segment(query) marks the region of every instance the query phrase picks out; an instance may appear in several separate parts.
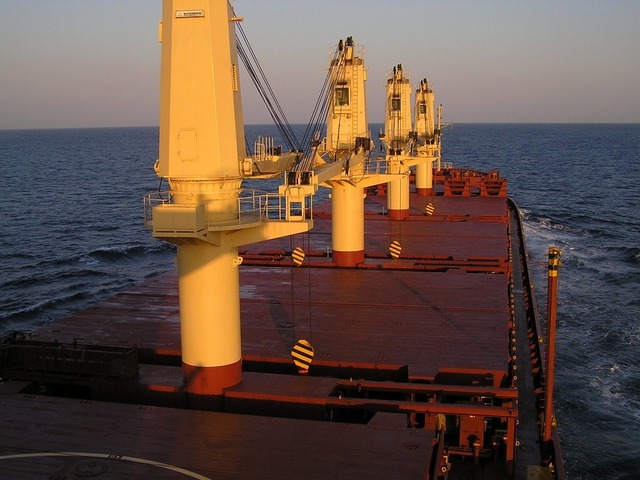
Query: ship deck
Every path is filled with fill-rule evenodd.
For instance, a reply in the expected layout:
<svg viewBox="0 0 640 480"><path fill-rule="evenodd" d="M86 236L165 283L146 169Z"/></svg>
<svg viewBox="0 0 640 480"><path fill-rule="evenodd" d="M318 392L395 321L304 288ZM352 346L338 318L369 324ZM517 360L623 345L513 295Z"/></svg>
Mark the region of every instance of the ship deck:
<svg viewBox="0 0 640 480"><path fill-rule="evenodd" d="M290 365L290 349L300 337L311 341L315 350L314 367L348 366L354 369L380 370L380 375L408 375L408 380L433 380L438 370L463 368L506 374L505 354L508 338L495 332L507 332L509 318L508 287L509 254L507 205L504 198L471 197L467 198L429 197L439 214L426 216L418 202L407 220L391 222L383 213L385 197L371 197L367 203L365 263L355 268L337 268L325 251L331 246L330 210L317 209L314 213L314 229L308 233L253 245L240 252L244 260L241 269L241 309L244 362L260 361ZM37 340L125 346L135 344L143 355L180 357L179 314L176 272L170 272L38 330L31 336ZM307 253L302 267L292 266L291 251L299 245ZM388 248L393 240L400 242L403 251L399 259L390 258Z"/></svg>
<svg viewBox="0 0 640 480"><path fill-rule="evenodd" d="M6 389L0 389L2 432L0 463L1 478L97 478L122 479L127 478L270 479L293 478L391 478L398 473L404 478L420 478L434 432L401 430L357 425L347 426L329 423L135 405L12 393ZM366 456L356 452L354 446L367 451Z"/></svg>
<svg viewBox="0 0 640 480"><path fill-rule="evenodd" d="M416 397L431 395L435 385L449 385L450 394L499 398L501 407L468 407L466 411L482 415L495 408L503 419L518 415L511 401L517 393L506 387L509 374L510 322L509 280L512 269L508 204L503 196L417 196L412 193L410 214L406 219L390 221L385 213L386 196L369 195L365 203L365 263L353 268L339 268L331 260L331 205L322 205L314 210L314 229L308 233L248 246L240 252L244 260L240 270L243 365L243 382L225 392L223 413L185 409L181 364L177 275L172 271L31 333L32 341L138 348L138 374L129 380L64 374L66 389L60 394L51 373L42 373L39 384L28 373L23 381L0 383L2 435L0 442L0 472L10 472L13 478L30 478L39 473L71 478L83 471L131 476L152 474L157 478L385 478L424 479L431 467L436 433L430 422L415 417L437 413L427 402L416 407ZM298 339L311 341L315 354L308 375L299 375L291 360L291 349ZM302 266L293 265L291 251L300 246L306 253ZM400 242L402 252L396 260L388 254L393 240ZM426 202L434 203L434 215L425 214ZM412 422L420 428L406 428Z"/></svg>

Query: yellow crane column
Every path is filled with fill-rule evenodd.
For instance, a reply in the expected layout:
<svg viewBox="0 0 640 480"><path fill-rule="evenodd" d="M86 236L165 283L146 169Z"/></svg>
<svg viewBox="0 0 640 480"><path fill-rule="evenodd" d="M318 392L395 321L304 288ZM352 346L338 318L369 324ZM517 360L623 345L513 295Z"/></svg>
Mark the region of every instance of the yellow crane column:
<svg viewBox="0 0 640 480"><path fill-rule="evenodd" d="M410 181L408 169L404 165L400 158L388 157L390 169L390 173L395 174L401 174L400 177L392 181L388 182L388 189L387 206L389 218L393 220L401 220L409 216L410 200Z"/></svg>
<svg viewBox="0 0 640 480"><path fill-rule="evenodd" d="M221 395L224 388L240 383L242 377L241 364L241 348L239 294L239 276L237 248L223 248L211 245L199 244L178 246L178 262L182 356L184 384L187 392L195 396L208 395Z"/></svg>
<svg viewBox="0 0 640 480"><path fill-rule="evenodd" d="M332 257L337 266L353 266L364 262L364 188L347 183L334 182L332 188L332 246L333 252Z"/></svg>
<svg viewBox="0 0 640 480"><path fill-rule="evenodd" d="M411 129L411 86L408 76L404 73L402 65L398 64L393 69L387 80L387 100L385 120L385 138L387 145L388 174L401 174L402 176L389 182L387 204L390 219L402 219L408 216L410 192L409 187L409 168L404 166L403 157L410 155L412 142L410 137Z"/></svg>
<svg viewBox="0 0 640 480"><path fill-rule="evenodd" d="M433 163L435 159L432 158L428 159L423 163L416 164L415 180L416 190L416 194L420 196L429 196L433 195Z"/></svg>
<svg viewBox="0 0 640 480"><path fill-rule="evenodd" d="M352 37L348 37L345 42L340 41L335 58L330 61L331 83L333 89L327 117L327 135L333 159L345 165L344 171L326 182L331 188L332 216L332 239L333 261L340 266L354 266L364 261L364 184L358 182L364 175L363 163L371 147L368 128L366 105L366 70L364 66L363 48L355 44Z"/></svg>
<svg viewBox="0 0 640 480"><path fill-rule="evenodd" d="M415 177L416 193L421 196L429 196L433 194L433 163L439 154L439 147L438 149L439 138L435 135L434 114L434 94L426 79L422 79L420 83L419 87L416 91L415 110L415 119L414 126L418 138L422 144L417 150L418 156L426 161L417 164Z"/></svg>

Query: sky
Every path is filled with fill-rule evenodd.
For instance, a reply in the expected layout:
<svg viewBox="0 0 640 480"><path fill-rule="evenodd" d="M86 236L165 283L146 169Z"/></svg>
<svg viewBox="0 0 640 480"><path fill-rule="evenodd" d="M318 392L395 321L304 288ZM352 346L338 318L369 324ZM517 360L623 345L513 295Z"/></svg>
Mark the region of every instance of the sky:
<svg viewBox="0 0 640 480"><path fill-rule="evenodd" d="M244 18L242 26L290 123L308 123L325 77L330 51L340 39L352 36L356 44L363 45L368 72L367 97L369 122L383 122L386 77L394 65L401 64L415 86L423 77L429 80L447 122L640 123L640 0L234 0L235 13ZM160 54L157 31L162 9L162 0L0 0L0 129L147 126L158 125ZM244 74L241 82L245 123L270 123L270 117Z"/></svg>

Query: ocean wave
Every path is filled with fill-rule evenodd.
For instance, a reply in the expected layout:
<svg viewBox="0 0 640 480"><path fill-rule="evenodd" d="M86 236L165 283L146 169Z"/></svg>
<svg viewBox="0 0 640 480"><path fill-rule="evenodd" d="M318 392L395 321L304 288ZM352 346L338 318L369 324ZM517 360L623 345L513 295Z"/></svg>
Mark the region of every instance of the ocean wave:
<svg viewBox="0 0 640 480"><path fill-rule="evenodd" d="M564 215L569 222L592 227L595 229L594 224L599 224L607 228L621 226L628 226L637 225L637 221L629 221L622 217L611 212L589 212L579 213L575 211L564 212ZM608 215L603 215L603 213Z"/></svg>
<svg viewBox="0 0 640 480"><path fill-rule="evenodd" d="M555 211L553 215L536 211L520 208L524 223L529 224L531 228L543 231L552 232L555 236L559 233L564 234L595 238L602 242L604 240L609 241L627 237L629 228L638 228L638 222L627 222L623 218L615 217L606 217L588 213L578 213L571 211Z"/></svg>
<svg viewBox="0 0 640 480"><path fill-rule="evenodd" d="M0 303L3 307L0 311L0 334L15 328L28 330L70 314L94 302L108 297L143 280L170 268L174 250L171 244L158 243L151 245L134 244L110 248L96 248L88 253L72 253L68 251L58 251L53 254L59 257L45 256L32 256L22 265L13 267L10 275L0 277Z"/></svg>
<svg viewBox="0 0 640 480"><path fill-rule="evenodd" d="M616 413L626 416L629 412L640 411L640 398L638 395L638 387L640 387L640 380L635 373L635 366L629 361L600 366L595 369L596 376L592 378L589 384L593 391L599 393L601 399L612 409L611 413Z"/></svg>
<svg viewBox="0 0 640 480"><path fill-rule="evenodd" d="M596 278L603 282L603 286L618 287L640 282L640 271L637 267L640 263L640 249L621 245L625 240L617 239L607 241L584 234L580 234L570 229L555 229L547 227L545 223L530 223L525 223L524 228L531 260L534 267L535 260L542 263L542 274L546 273L545 267L548 247L552 245L560 248L561 253L563 276L568 273L570 281L584 289L586 283L592 284Z"/></svg>
<svg viewBox="0 0 640 480"><path fill-rule="evenodd" d="M109 247L99 247L86 252L61 252L58 257L51 257L41 258L30 266L39 270L47 270L53 268L63 270L70 267L77 267L78 264L90 268L91 273L103 265L116 263L122 260L140 259L150 255L163 255L172 253L175 247L170 244L161 242L151 245L134 244Z"/></svg>
<svg viewBox="0 0 640 480"><path fill-rule="evenodd" d="M41 301L26 307L15 313L18 314L31 313L36 311L40 311L46 308L62 304L67 302L80 300L88 297L85 292L76 292L74 293L70 293L65 295L61 295Z"/></svg>
<svg viewBox="0 0 640 480"><path fill-rule="evenodd" d="M24 260L32 260L36 258L35 254L22 251L12 250L7 254L0 253L0 259L5 258L14 262Z"/></svg>
<svg viewBox="0 0 640 480"><path fill-rule="evenodd" d="M520 209L521 214L524 222L532 228L535 228L543 230L550 230L556 232L562 232L580 234L588 233L586 229L565 224L548 216L543 216L536 214L530 210L524 209Z"/></svg>
<svg viewBox="0 0 640 480"><path fill-rule="evenodd" d="M103 232L118 231L119 227L115 225L108 225L98 224L93 228L98 232Z"/></svg>
<svg viewBox="0 0 640 480"><path fill-rule="evenodd" d="M625 248L623 252L625 260L633 264L640 264L640 247L633 247L631 248Z"/></svg>
<svg viewBox="0 0 640 480"><path fill-rule="evenodd" d="M637 296L633 298L629 300L629 301L626 305L626 306L631 307L640 307L640 298L638 298Z"/></svg>
<svg viewBox="0 0 640 480"><path fill-rule="evenodd" d="M108 275L108 273L93 269L70 270L63 270L55 271L50 266L46 269L38 269L26 271L21 275L17 275L10 279L0 284L3 292L7 293L13 290L17 293L22 289L28 289L33 290L40 287L48 289L53 279L56 283L73 279L94 279L98 277Z"/></svg>
<svg viewBox="0 0 640 480"><path fill-rule="evenodd" d="M39 323L42 324L68 314L74 310L73 306L82 305L86 304L91 298L92 293L84 291L77 291L64 294L59 294L53 297L40 299L35 301L31 298L29 303L15 306L12 310L4 311L0 315L0 332L10 330L12 325L29 325L34 319L38 319Z"/></svg>
<svg viewBox="0 0 640 480"><path fill-rule="evenodd" d="M81 256L81 261L85 262L89 259L97 260L101 262L115 262L120 260L144 256L148 254L153 254L164 253L174 250L172 245L164 243L158 243L151 246L147 245L130 245L110 247L104 247L96 249L86 254Z"/></svg>
<svg viewBox="0 0 640 480"><path fill-rule="evenodd" d="M618 288L627 286L632 287L640 284L640 272L626 272L619 269L612 268L611 271L603 271L600 276L607 286ZM617 298L618 302L624 300L627 295L632 294L632 292L624 290L624 291L618 293ZM630 304L638 297L636 296L629 300Z"/></svg>

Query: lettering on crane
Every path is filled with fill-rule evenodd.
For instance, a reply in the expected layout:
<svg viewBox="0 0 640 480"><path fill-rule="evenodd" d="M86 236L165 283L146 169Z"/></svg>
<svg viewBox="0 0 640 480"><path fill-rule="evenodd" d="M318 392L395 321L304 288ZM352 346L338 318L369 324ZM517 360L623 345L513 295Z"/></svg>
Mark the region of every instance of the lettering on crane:
<svg viewBox="0 0 640 480"><path fill-rule="evenodd" d="M176 18L191 18L204 17L205 15L204 10L177 10L176 13Z"/></svg>

